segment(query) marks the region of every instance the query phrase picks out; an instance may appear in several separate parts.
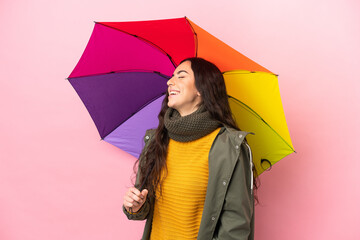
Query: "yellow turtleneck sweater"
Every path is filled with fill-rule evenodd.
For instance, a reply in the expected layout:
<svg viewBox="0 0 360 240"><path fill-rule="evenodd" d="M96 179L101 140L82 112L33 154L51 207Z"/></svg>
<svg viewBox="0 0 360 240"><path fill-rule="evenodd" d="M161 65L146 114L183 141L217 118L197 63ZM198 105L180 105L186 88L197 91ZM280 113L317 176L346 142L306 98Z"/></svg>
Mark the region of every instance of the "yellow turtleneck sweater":
<svg viewBox="0 0 360 240"><path fill-rule="evenodd" d="M178 142L170 139L167 157L167 173L162 183L162 195L158 188L156 194L157 198L155 201L151 235L151 240L157 240L196 239L201 220L206 193L208 180L208 157L211 146L220 129L220 127L208 135L196 140L189 142Z"/></svg>

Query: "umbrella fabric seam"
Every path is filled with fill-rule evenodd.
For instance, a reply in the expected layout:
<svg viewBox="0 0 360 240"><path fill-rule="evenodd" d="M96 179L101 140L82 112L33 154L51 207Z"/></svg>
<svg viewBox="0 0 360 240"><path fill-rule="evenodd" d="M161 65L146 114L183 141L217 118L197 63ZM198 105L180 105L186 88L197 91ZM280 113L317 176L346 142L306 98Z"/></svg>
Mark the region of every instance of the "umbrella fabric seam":
<svg viewBox="0 0 360 240"><path fill-rule="evenodd" d="M194 35L195 47L195 57L197 57L198 53L198 39L197 34L194 29L193 27L186 16L185 17L185 18L188 24L189 24L192 31Z"/></svg>
<svg viewBox="0 0 360 240"><path fill-rule="evenodd" d="M105 137L109 135L121 125L132 117L137 113L141 111L144 108L158 99L166 94L166 92L164 93L160 93L162 94L155 97L148 102L144 105L140 107L137 111L133 113L126 119L119 124L112 130L103 138L100 139L103 140L104 140Z"/></svg>
<svg viewBox="0 0 360 240"><path fill-rule="evenodd" d="M275 76L278 77L279 75L274 73L259 71L249 71L245 69L232 69L234 70L230 70L222 72L223 76L225 74L246 74L259 73L270 74ZM246 72L236 73L235 72L238 71L248 71Z"/></svg>
<svg viewBox="0 0 360 240"><path fill-rule="evenodd" d="M257 117L263 122L275 133L276 133L277 136L279 136L279 138L289 146L291 150L295 152L295 150L291 147L289 143L282 138L278 133L278 132L273 129L264 119L251 108L247 105L241 101L233 97L228 95L229 97L230 98L243 105L244 106L246 107L244 108L253 114Z"/></svg>
<svg viewBox="0 0 360 240"><path fill-rule="evenodd" d="M75 77L64 78L66 79L64 80L68 80L78 78L89 77L96 76L100 76L108 74L123 73L155 73L161 76L162 77L166 78L170 78L170 76L168 76L158 71L142 69L127 69L125 70L118 70L105 73L101 73L86 75Z"/></svg>

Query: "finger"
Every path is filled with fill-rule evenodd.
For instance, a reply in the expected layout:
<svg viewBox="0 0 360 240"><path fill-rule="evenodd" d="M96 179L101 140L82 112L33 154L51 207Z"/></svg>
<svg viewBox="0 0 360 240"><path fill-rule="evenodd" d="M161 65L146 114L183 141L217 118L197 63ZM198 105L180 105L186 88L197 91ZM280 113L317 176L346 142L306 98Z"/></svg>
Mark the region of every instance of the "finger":
<svg viewBox="0 0 360 240"><path fill-rule="evenodd" d="M131 196L126 196L124 197L124 201L125 201L129 203L135 205L133 206L137 206L143 202L142 200L138 201L137 201Z"/></svg>
<svg viewBox="0 0 360 240"><path fill-rule="evenodd" d="M147 189L143 189L141 193L141 195L142 195L144 199L146 199L148 192L148 190Z"/></svg>
<svg viewBox="0 0 360 240"><path fill-rule="evenodd" d="M140 191L138 189L134 188L130 188L128 192L128 195L134 199L135 200L139 202L141 202L140 199L143 199L143 196L142 196Z"/></svg>
<svg viewBox="0 0 360 240"><path fill-rule="evenodd" d="M126 203L124 202L123 204L128 211L130 207L131 209L132 206L133 205L127 202Z"/></svg>
<svg viewBox="0 0 360 240"><path fill-rule="evenodd" d="M130 187L129 192L131 192L136 195L139 196L141 195L140 191L136 188L131 188Z"/></svg>
<svg viewBox="0 0 360 240"><path fill-rule="evenodd" d="M124 195L124 204L126 202L127 203L131 203L131 205L134 201L132 198L126 195L125 197Z"/></svg>
<svg viewBox="0 0 360 240"><path fill-rule="evenodd" d="M135 201L141 203L143 201L140 197L140 196L135 195L134 193L130 193L129 196L131 198Z"/></svg>
<svg viewBox="0 0 360 240"><path fill-rule="evenodd" d="M123 203L125 206L130 207L136 207L140 206L140 203L135 201L134 200L130 198L126 198Z"/></svg>
<svg viewBox="0 0 360 240"><path fill-rule="evenodd" d="M124 200L123 203L123 205L127 208L133 207L133 203L130 202L126 200Z"/></svg>

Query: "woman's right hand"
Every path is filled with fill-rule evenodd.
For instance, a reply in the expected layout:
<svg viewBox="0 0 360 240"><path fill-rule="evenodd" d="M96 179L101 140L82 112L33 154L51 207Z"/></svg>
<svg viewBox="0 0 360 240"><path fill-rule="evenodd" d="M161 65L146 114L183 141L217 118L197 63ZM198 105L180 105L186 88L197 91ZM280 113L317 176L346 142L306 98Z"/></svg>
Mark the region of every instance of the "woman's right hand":
<svg viewBox="0 0 360 240"><path fill-rule="evenodd" d="M123 202L124 207L125 207L128 212L132 212L130 210L130 207L133 213L137 212L142 206L145 203L148 192L148 190L147 189L143 189L141 192L136 188L132 187L131 189L130 187L124 197Z"/></svg>

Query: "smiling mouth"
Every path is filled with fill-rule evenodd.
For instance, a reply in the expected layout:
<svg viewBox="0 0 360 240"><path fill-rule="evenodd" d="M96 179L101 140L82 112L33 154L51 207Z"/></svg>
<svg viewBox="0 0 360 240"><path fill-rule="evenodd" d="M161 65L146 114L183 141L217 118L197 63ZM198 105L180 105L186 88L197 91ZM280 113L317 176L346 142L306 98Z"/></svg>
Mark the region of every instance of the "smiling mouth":
<svg viewBox="0 0 360 240"><path fill-rule="evenodd" d="M172 96L177 95L181 92L172 90L169 92L169 96Z"/></svg>

